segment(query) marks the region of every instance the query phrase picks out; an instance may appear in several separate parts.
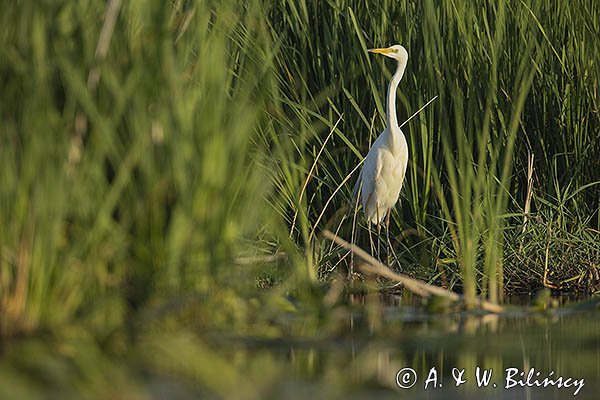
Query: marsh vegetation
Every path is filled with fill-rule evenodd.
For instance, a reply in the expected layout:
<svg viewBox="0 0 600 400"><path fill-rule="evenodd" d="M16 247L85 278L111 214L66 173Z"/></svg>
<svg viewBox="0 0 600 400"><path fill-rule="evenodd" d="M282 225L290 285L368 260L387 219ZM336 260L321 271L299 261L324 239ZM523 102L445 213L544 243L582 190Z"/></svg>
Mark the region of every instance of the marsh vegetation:
<svg viewBox="0 0 600 400"><path fill-rule="evenodd" d="M398 119L405 120L435 95L439 98L403 127L411 156L400 203L393 212L390 231L394 252L379 255L393 270L461 294L471 306L475 297L502 304L509 295L528 295L542 288L588 298L600 289L600 121L598 87L600 76L600 4L596 2L494 1L278 1L256 0L140 2L83 0L75 2L5 2L0 5L0 331L2 340L0 397L68 396L146 398L164 395L257 398L304 393L344 394L350 384L359 393L399 394L387 385L401 363L425 370L433 358L472 365L481 361L502 367L511 362L530 362L599 380L596 351L598 317L594 299L579 309L497 317L492 325L453 304L424 306L389 280L350 274L355 258L321 234L325 229L368 249L365 223L350 205L357 166L384 125L384 94L393 66L368 54L365 49L400 43L409 51L409 62L398 92ZM527 351L494 347L491 339L508 340L502 333L522 334ZM575 366L566 349L569 336L587 356ZM479 334L490 359L466 338ZM537 343L536 331L548 334L547 349ZM378 299L381 291L393 297L392 304ZM545 299L536 310L543 310L554 301ZM283 380L282 368L294 376Z"/></svg>

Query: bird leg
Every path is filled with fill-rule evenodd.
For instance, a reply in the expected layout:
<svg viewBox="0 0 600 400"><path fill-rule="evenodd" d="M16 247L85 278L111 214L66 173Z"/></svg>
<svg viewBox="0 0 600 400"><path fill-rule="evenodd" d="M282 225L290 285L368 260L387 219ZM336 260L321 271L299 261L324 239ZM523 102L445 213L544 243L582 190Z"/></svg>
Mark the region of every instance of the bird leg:
<svg viewBox="0 0 600 400"><path fill-rule="evenodd" d="M387 245L386 254L386 263L389 265L390 258L389 255L391 247L389 235L389 230L390 216L391 212L387 212L389 213L386 216L385 222L386 240L386 247Z"/></svg>
<svg viewBox="0 0 600 400"><path fill-rule="evenodd" d="M389 263L389 256L390 252L392 253L393 257L393 261L397 261L397 257L394 251L390 238L389 228L390 224L390 217L391 211L386 217L386 234L388 250L386 254L388 259L388 264L391 265L391 263Z"/></svg>
<svg viewBox="0 0 600 400"><path fill-rule="evenodd" d="M377 229L377 259L381 261L381 224L379 212L379 208L377 206L377 222L378 220Z"/></svg>
<svg viewBox="0 0 600 400"><path fill-rule="evenodd" d="M368 231L369 235L370 245L371 254L373 257L374 253L374 246L371 229L371 221L369 220L367 224Z"/></svg>
<svg viewBox="0 0 600 400"><path fill-rule="evenodd" d="M380 262L381 260L381 223L378 223L377 228L377 258Z"/></svg>
<svg viewBox="0 0 600 400"><path fill-rule="evenodd" d="M356 230L356 226L357 212L359 204L360 196L360 189L362 186L362 182L358 188L358 192L356 196L356 201L354 205L354 211L352 225L352 244L354 244L358 241L358 237L355 237L355 235L358 235L358 230ZM351 279L353 275L354 269L354 252L351 252L350 257L351 258L349 272L349 279Z"/></svg>

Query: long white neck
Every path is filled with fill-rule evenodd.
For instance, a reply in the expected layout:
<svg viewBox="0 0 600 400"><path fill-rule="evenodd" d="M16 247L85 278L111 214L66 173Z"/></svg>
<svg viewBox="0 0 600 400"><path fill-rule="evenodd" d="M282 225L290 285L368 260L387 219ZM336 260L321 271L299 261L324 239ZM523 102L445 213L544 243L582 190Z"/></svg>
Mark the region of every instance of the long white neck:
<svg viewBox="0 0 600 400"><path fill-rule="evenodd" d="M395 134L399 134L398 123L396 111L396 96L397 88L403 76L406 66L406 61L399 61L395 72L391 79L388 87L387 100L387 125L389 130L391 134L391 140L394 141Z"/></svg>

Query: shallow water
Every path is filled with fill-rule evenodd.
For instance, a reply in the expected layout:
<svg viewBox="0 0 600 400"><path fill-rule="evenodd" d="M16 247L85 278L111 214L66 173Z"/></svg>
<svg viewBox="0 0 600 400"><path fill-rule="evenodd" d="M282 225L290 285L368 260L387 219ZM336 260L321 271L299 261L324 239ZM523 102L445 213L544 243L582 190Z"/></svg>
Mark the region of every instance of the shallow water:
<svg viewBox="0 0 600 400"><path fill-rule="evenodd" d="M227 347L230 354L243 353L247 356L274 359L283 373L270 392L275 397L290 398L333 398L356 399L368 398L453 399L561 399L574 397L584 399L597 399L600 386L600 314L596 312L579 313L566 310L540 313L532 313L517 309L504 315L470 315L462 314L433 316L414 312L409 316L392 308L385 310L385 326L379 327L376 335L371 335L357 316L354 321L355 331L342 338L324 341L296 340L232 340ZM478 385L476 375L478 367L491 373L491 379ZM547 387L539 387L547 377L552 378ZM410 388L399 388L397 377L401 384ZM561 381L569 387L558 385Z"/></svg>
<svg viewBox="0 0 600 400"><path fill-rule="evenodd" d="M600 314L593 304L538 312L522 307L511 308L503 315L472 313L430 314L417 307L400 307L387 300L375 312L367 306L355 308L349 313L344 309L334 331L314 332L310 327L303 336L296 315L294 336L257 337L227 333L181 331L177 326L170 334L145 332L128 345L114 338L102 343L76 329L62 333L60 339L49 337L20 339L5 345L0 360L0 398L114 398L171 399L224 398L261 399L464 399L557 399L572 398L597 399L600 386ZM532 368L531 386L549 376L556 382L548 387L528 386L526 376ZM477 385L477 367L492 374L489 383ZM557 387L559 377L571 387ZM411 388L399 388L398 382Z"/></svg>

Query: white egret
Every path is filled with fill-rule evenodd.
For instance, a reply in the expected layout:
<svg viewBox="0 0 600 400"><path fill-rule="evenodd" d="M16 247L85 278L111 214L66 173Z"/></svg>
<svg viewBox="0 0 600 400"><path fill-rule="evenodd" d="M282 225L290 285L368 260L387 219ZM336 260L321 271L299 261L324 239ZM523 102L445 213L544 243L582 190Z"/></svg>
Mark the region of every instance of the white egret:
<svg viewBox="0 0 600 400"><path fill-rule="evenodd" d="M389 225L389 214L398 201L404 179L408 161L408 147L405 137L398 124L396 112L396 93L398 85L404 73L408 59L408 53L402 45L395 45L387 48L368 49L369 52L378 53L397 60L397 68L389 84L387 95L387 126L374 142L366 157L360 174L354 190L359 195L370 232L370 223L377 225L387 216Z"/></svg>

